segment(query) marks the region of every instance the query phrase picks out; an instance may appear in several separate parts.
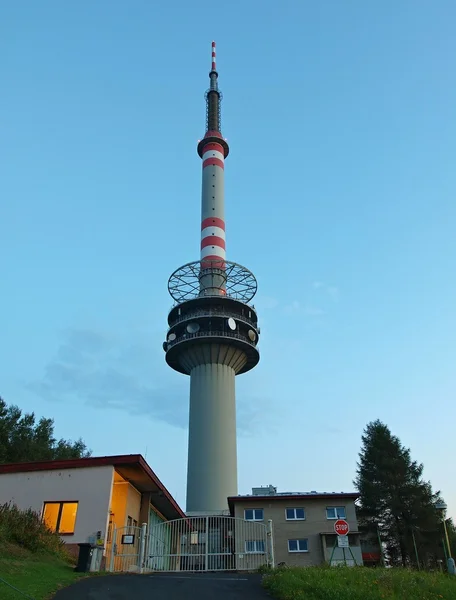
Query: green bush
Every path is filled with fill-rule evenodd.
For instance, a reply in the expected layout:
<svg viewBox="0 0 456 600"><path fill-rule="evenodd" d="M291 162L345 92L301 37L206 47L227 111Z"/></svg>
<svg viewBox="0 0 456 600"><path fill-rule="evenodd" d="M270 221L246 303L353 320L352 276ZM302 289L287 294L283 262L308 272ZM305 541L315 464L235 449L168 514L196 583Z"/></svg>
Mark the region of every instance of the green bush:
<svg viewBox="0 0 456 600"><path fill-rule="evenodd" d="M263 564L265 565L261 565L258 569L257 572L261 574L268 574L272 573L273 570L271 565L267 564Z"/></svg>
<svg viewBox="0 0 456 600"><path fill-rule="evenodd" d="M21 510L15 505L10 503L6 503L0 506L0 543L8 543L15 544L32 552L44 551L50 553L59 555L64 558L68 556L64 548L64 544L60 539L59 535L49 530L38 514L30 509L26 510Z"/></svg>
<svg viewBox="0 0 456 600"><path fill-rule="evenodd" d="M437 573L418 572L400 568L386 569L371 569L364 567L310 567L306 568L293 568L275 571L270 575L266 575L263 580L263 584L272 596L280 600L454 600L456 596L456 577L452 577L445 574Z"/></svg>

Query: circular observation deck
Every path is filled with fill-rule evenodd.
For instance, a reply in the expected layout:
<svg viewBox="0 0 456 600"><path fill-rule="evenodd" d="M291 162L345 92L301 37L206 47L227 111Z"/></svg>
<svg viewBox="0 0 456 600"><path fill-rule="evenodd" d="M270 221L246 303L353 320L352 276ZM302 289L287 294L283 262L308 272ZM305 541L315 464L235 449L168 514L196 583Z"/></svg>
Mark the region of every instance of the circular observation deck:
<svg viewBox="0 0 456 600"><path fill-rule="evenodd" d="M216 266L208 268L207 261L196 261L183 266L171 275L168 286L171 295L176 302L168 316L169 329L163 347L168 365L180 373L189 374L192 368L199 364L212 363L221 363L229 365L239 374L249 371L259 362L259 353L257 346L260 333L257 314L254 306L248 304L255 294L257 287L256 279L250 271L238 264L224 261L222 266L218 260Z"/></svg>

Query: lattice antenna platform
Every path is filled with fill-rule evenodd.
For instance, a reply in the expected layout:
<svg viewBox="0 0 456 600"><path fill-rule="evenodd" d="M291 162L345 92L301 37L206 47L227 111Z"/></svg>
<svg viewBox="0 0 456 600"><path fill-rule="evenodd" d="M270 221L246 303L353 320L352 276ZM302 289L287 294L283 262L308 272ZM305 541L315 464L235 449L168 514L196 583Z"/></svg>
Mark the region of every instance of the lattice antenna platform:
<svg viewBox="0 0 456 600"><path fill-rule="evenodd" d="M257 281L252 272L237 263L224 260L222 266L219 260L209 261L205 259L204 264L200 261L194 261L182 266L172 273L168 282L168 290L171 296L177 303L181 303L198 298L223 296L237 300L247 304L252 300L257 291ZM205 277L205 287L201 289L201 277ZM207 279L212 277L212 283L208 286Z"/></svg>

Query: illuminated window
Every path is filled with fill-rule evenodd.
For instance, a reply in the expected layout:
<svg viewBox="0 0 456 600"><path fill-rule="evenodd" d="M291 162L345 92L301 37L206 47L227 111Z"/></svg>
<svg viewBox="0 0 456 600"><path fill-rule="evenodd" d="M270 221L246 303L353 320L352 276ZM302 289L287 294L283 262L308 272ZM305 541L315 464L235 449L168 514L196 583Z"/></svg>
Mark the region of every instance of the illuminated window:
<svg viewBox="0 0 456 600"><path fill-rule="evenodd" d="M62 535L70 535L74 534L75 525L78 506L78 502L44 502L43 519L49 529Z"/></svg>

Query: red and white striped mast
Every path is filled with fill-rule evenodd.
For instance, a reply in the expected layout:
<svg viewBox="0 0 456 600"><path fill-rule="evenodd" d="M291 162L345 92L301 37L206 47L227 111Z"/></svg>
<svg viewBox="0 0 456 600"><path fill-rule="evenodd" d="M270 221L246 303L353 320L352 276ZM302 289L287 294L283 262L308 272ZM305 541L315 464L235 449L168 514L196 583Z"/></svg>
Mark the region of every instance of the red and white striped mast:
<svg viewBox="0 0 456 600"><path fill-rule="evenodd" d="M217 276L213 269L225 271L226 247L224 206L224 162L229 152L229 147L221 132L221 103L222 95L218 87L218 73L216 69L216 45L213 40L211 70L209 74L210 86L206 94L206 132L203 139L199 141L197 151L202 160L201 234L201 248L200 252L202 273L200 283L200 291L201 295L213 294L216 289L220 295L225 289L222 272ZM210 277L203 274L205 269L212 269Z"/></svg>

